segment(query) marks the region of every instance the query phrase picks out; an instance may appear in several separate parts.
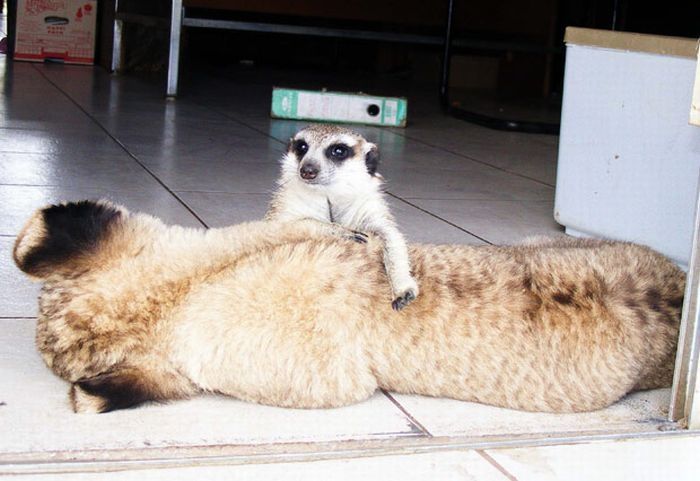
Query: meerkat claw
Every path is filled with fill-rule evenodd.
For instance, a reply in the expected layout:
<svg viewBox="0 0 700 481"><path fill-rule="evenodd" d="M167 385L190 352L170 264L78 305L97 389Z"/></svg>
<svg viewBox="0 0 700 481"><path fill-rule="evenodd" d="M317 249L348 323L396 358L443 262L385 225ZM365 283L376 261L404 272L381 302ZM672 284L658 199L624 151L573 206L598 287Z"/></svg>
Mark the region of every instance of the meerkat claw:
<svg viewBox="0 0 700 481"><path fill-rule="evenodd" d="M364 233L357 231L352 231L351 235L351 239L355 241L356 242L366 244L368 241L368 235Z"/></svg>
<svg viewBox="0 0 700 481"><path fill-rule="evenodd" d="M416 293L412 290L408 290L392 301L392 308L397 311L399 311L403 309L414 300L416 299Z"/></svg>

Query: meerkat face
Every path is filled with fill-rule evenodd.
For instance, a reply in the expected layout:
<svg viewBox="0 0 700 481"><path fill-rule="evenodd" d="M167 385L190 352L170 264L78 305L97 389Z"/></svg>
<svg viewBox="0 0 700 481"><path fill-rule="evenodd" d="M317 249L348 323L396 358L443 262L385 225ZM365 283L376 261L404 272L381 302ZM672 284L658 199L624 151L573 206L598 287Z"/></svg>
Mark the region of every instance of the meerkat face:
<svg viewBox="0 0 700 481"><path fill-rule="evenodd" d="M373 180L377 181L381 178L377 172L379 156L377 147L355 132L338 126L328 125L313 125L298 132L289 142L287 152L282 160L284 177L288 180L294 179L316 188L333 187L341 183L348 186L366 184Z"/></svg>

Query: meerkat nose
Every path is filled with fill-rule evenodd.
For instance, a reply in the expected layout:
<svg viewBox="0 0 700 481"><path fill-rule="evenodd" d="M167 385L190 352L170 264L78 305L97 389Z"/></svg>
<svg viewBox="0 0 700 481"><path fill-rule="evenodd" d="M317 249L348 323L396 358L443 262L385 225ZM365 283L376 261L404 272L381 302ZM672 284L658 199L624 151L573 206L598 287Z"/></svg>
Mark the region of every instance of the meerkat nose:
<svg viewBox="0 0 700 481"><path fill-rule="evenodd" d="M300 170L300 175L303 179L308 180L314 180L317 176L319 171L317 167L313 165L309 164L303 164Z"/></svg>

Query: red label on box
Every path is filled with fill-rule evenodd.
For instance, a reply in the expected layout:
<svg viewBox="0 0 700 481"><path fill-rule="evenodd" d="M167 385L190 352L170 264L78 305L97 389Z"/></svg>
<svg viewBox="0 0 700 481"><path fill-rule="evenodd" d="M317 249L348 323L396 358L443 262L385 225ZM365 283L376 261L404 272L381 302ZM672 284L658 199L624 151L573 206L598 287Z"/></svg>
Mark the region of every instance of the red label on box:
<svg viewBox="0 0 700 481"><path fill-rule="evenodd" d="M60 60L67 63L94 64L94 54L97 0L19 0L17 6L17 26L14 58L19 60L42 61L48 59Z"/></svg>

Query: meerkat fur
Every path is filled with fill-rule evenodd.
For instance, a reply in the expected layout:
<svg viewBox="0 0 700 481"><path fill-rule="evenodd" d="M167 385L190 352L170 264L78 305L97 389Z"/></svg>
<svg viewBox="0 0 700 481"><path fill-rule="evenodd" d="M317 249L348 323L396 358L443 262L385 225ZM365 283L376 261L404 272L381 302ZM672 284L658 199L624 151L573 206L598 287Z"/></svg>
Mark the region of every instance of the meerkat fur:
<svg viewBox="0 0 700 481"><path fill-rule="evenodd" d="M335 125L313 125L299 131L290 141L287 150L281 161L281 174L266 217L267 220L288 221L309 219L338 224L355 231L373 233L381 239L384 247L383 260L392 291L392 305L395 310L400 310L413 301L419 294L419 287L411 273L409 254L404 237L398 228L385 199L382 187L383 179L377 171L379 156L378 147L353 131Z"/></svg>
<svg viewBox="0 0 700 481"><path fill-rule="evenodd" d="M214 392L252 402L298 408L320 408L346 405L366 399L379 388L395 392L444 397L530 411L575 412L599 409L614 403L630 391L670 386L686 277L670 260L645 247L627 243L569 239L535 239L521 246L409 245L422 295L408 308L395 313L386 301L389 291L382 259L382 242L370 235L366 244L339 236L331 224L310 220L291 222L263 221L207 230L168 226L157 219L107 202L84 201L50 206L36 212L18 235L12 252L17 266L42 285L35 343L49 369L70 383L72 406L78 412L101 412L132 407L148 401L166 401Z"/></svg>

